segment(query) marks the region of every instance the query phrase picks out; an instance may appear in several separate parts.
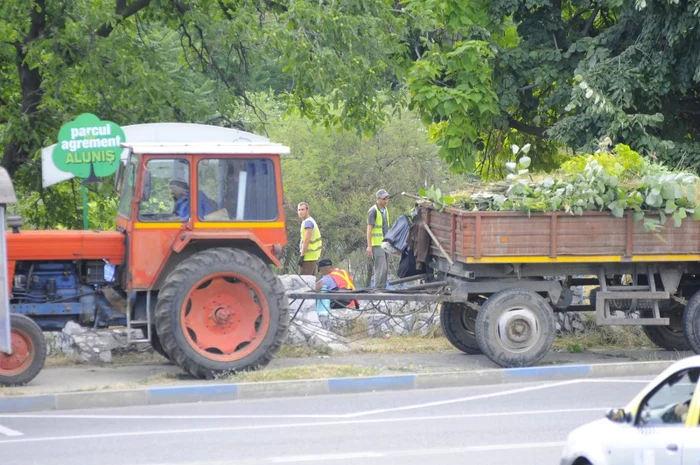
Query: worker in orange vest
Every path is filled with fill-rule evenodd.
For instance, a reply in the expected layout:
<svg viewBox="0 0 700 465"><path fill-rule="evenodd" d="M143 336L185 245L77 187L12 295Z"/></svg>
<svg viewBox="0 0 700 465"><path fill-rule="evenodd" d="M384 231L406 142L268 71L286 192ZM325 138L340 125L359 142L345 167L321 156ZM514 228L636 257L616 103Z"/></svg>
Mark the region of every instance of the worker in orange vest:
<svg viewBox="0 0 700 465"><path fill-rule="evenodd" d="M321 279L316 283L315 288L318 291L324 289L329 291L338 290L346 290L353 291L356 289L352 278L347 271L334 267L330 259L321 259L318 263L319 270L322 274ZM331 308L344 308L348 307L357 309L360 306L356 300L333 300L331 303Z"/></svg>

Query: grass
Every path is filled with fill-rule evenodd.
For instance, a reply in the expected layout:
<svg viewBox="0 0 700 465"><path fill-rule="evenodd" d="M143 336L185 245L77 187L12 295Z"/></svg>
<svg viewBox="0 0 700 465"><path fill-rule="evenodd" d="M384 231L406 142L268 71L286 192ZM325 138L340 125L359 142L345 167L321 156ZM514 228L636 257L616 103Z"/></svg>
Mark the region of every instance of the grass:
<svg viewBox="0 0 700 465"><path fill-rule="evenodd" d="M281 347L280 351L275 358L308 358L320 356L325 355L329 355L333 352L329 347L317 348L313 348L301 346L293 346L285 345Z"/></svg>
<svg viewBox="0 0 700 465"><path fill-rule="evenodd" d="M267 369L259 371L244 372L231 375L222 375L217 379L236 382L261 382L276 381L299 380L323 378L336 378L366 376L371 376L379 374L379 370L375 368L352 365L319 364L306 366L274 369Z"/></svg>
<svg viewBox="0 0 700 465"><path fill-rule="evenodd" d="M367 338L356 341L351 344L355 353L374 354L409 354L407 353L424 354L452 352L456 349L444 338L430 338L410 336L394 336L388 339L376 338Z"/></svg>
<svg viewBox="0 0 700 465"><path fill-rule="evenodd" d="M166 359L157 353L143 352L133 353L113 354L111 363L103 364L107 366L127 366L150 365L158 365L166 363L171 363ZM63 354L49 356L46 359L45 368L68 367L73 366L86 365L88 364L79 359ZM93 365L99 366L98 363Z"/></svg>
<svg viewBox="0 0 700 465"><path fill-rule="evenodd" d="M553 347L556 349L564 350L571 353L577 353L592 349L597 349L616 350L655 349L656 347L646 336L642 331L640 327L631 326L599 326L596 329L577 336L560 336L555 339Z"/></svg>

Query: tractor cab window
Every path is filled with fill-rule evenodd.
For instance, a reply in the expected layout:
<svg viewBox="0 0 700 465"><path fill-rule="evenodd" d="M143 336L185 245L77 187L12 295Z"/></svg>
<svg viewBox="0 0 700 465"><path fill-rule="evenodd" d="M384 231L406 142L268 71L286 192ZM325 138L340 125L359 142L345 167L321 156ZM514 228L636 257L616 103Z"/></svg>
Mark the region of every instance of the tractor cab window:
<svg viewBox="0 0 700 465"><path fill-rule="evenodd" d="M208 158L199 161L197 167L197 175L199 191L204 194L208 203L206 210L199 201L197 216L200 221L272 221L278 219L277 186L273 161L266 158Z"/></svg>
<svg viewBox="0 0 700 465"><path fill-rule="evenodd" d="M186 160L178 159L152 159L147 162L142 185L142 194L139 209L139 221L186 221L190 215L190 187L189 164Z"/></svg>
<svg viewBox="0 0 700 465"><path fill-rule="evenodd" d="M123 217L129 219L131 218L132 210L132 201L134 197L139 160L137 156L132 155L127 163L120 180L120 195L118 209L118 214Z"/></svg>

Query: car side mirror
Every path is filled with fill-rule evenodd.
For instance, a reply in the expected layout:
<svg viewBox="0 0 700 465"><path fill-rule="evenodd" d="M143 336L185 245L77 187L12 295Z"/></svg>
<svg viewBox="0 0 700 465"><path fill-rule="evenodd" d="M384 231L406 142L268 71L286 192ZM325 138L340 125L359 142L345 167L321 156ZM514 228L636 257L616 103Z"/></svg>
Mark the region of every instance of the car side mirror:
<svg viewBox="0 0 700 465"><path fill-rule="evenodd" d="M627 412L623 409L610 409L605 416L609 420L616 423L631 423L632 419L631 413Z"/></svg>
<svg viewBox="0 0 700 465"><path fill-rule="evenodd" d="M141 201L147 201L150 199L151 183L151 174L149 170L144 171L144 176L142 184Z"/></svg>

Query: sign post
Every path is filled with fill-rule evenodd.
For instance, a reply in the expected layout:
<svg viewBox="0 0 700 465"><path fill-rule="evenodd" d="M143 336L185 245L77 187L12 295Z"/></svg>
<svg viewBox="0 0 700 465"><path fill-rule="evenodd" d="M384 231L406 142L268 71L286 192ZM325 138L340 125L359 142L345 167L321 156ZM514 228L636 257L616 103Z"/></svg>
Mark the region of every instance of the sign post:
<svg viewBox="0 0 700 465"><path fill-rule="evenodd" d="M8 280L7 250L5 232L5 221L6 205L17 202L12 183L10 178L7 172L4 168L0 168L0 351L8 354L12 354L11 333L11 314L9 302L9 294L10 284Z"/></svg>
<svg viewBox="0 0 700 465"><path fill-rule="evenodd" d="M54 164L59 170L70 173L83 180L81 188L82 196L83 218L84 229L89 229L88 214L88 203L86 183L98 182L100 178L106 177L115 173L119 163L122 149L120 145L126 141L124 130L113 122L100 120L95 114L83 113L74 120L62 126L59 132L58 141L53 150L52 156Z"/></svg>

